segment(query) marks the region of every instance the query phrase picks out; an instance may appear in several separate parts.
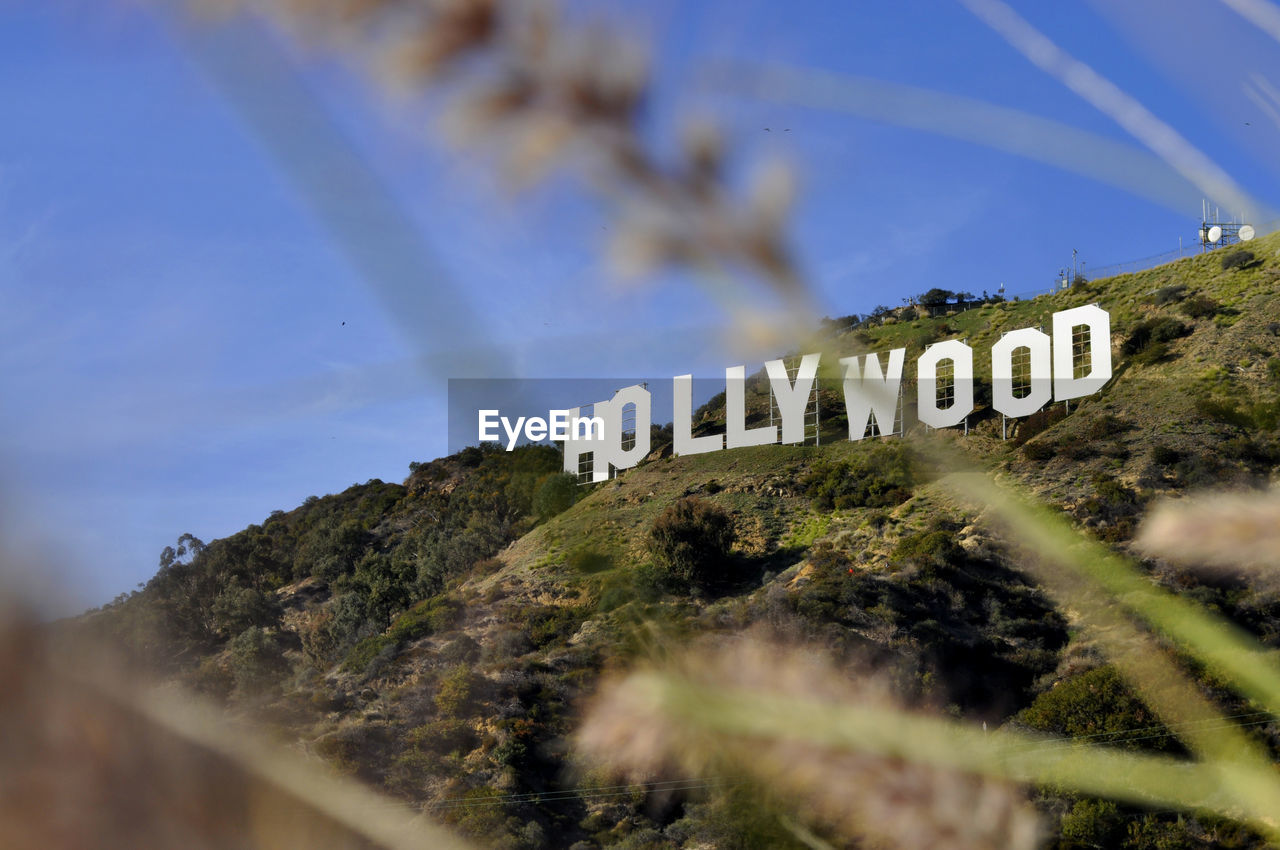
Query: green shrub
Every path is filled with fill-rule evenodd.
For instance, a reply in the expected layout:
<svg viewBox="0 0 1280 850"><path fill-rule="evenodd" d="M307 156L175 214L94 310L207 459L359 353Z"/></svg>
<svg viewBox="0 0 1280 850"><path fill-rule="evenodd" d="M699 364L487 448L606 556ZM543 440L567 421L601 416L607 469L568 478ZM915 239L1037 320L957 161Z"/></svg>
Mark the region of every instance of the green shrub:
<svg viewBox="0 0 1280 850"><path fill-rule="evenodd" d="M493 748L491 756L496 765L507 767L512 767L516 766L525 760L528 754L528 746L521 740L513 737L503 741Z"/></svg>
<svg viewBox="0 0 1280 850"><path fill-rule="evenodd" d="M462 607L459 602L449 597L439 596L420 601L395 619L388 631L387 636L398 643L410 641L449 629L453 626Z"/></svg>
<svg viewBox="0 0 1280 850"><path fill-rule="evenodd" d="M243 694L254 694L271 689L278 684L288 666L275 635L257 626L246 629L232 640L228 646L232 671L238 691Z"/></svg>
<svg viewBox="0 0 1280 850"><path fill-rule="evenodd" d="M1046 461L1051 459L1056 455L1057 449L1056 444L1051 441L1039 441L1041 442L1029 443L1022 446L1022 452L1027 459L1040 462Z"/></svg>
<svg viewBox="0 0 1280 850"><path fill-rule="evenodd" d="M1013 441L1014 446L1021 446L1036 436L1049 428L1068 415L1064 405L1054 404L1018 421Z"/></svg>
<svg viewBox="0 0 1280 850"><path fill-rule="evenodd" d="M1190 333L1190 328L1180 321L1169 317L1157 317L1140 322L1133 328L1120 349L1123 355L1132 357L1148 350L1157 345L1164 344L1165 348L1160 353L1160 357L1167 353L1167 343ZM1144 362L1154 362L1152 355L1148 354Z"/></svg>
<svg viewBox="0 0 1280 850"><path fill-rule="evenodd" d="M1094 494L1083 500L1076 508L1076 516L1081 519L1092 519L1101 529L1100 536L1109 541L1118 542L1126 539L1132 535L1137 517L1141 509L1141 499L1139 494L1105 473L1097 473L1093 479Z"/></svg>
<svg viewBox="0 0 1280 850"><path fill-rule="evenodd" d="M1091 419L1083 430L1083 436L1088 440L1101 440L1113 436L1130 428L1130 423L1111 414L1107 413Z"/></svg>
<svg viewBox="0 0 1280 850"><path fill-rule="evenodd" d="M1136 354L1131 357L1131 361L1137 364L1144 365L1152 365L1160 362L1167 358L1170 352L1169 345L1164 342L1152 342L1144 347Z"/></svg>
<svg viewBox="0 0 1280 850"><path fill-rule="evenodd" d="M1061 839L1070 847L1121 847L1126 834L1126 820L1115 803L1096 799L1084 799L1076 802L1070 811L1063 815L1060 822Z"/></svg>
<svg viewBox="0 0 1280 850"><path fill-rule="evenodd" d="M227 588L214 599L211 611L216 631L225 636L237 635L252 627L272 627L278 625L281 611L274 594L265 592L259 589L241 586L232 586Z"/></svg>
<svg viewBox="0 0 1280 850"><path fill-rule="evenodd" d="M526 612L526 621L528 625L528 635L536 648L541 648L554 643L564 642L574 634L586 619L590 612L587 608L576 606L563 606L551 605L537 607Z"/></svg>
<svg viewBox="0 0 1280 850"><path fill-rule="evenodd" d="M734 537L733 519L722 509L710 502L694 497L685 497L668 507L655 521L649 534L649 550L656 565L677 588L710 588L727 578L728 556Z"/></svg>
<svg viewBox="0 0 1280 850"><path fill-rule="evenodd" d="M450 628L456 620L461 607L457 601L443 596L439 596L420 601L395 619L385 633L368 636L356 643L343 661L343 669L349 672L358 672L366 670L374 659L386 652L393 652L406 643Z"/></svg>
<svg viewBox="0 0 1280 850"><path fill-rule="evenodd" d="M1254 262L1255 258L1254 254L1250 251L1243 249L1235 249L1224 254L1221 260L1221 267L1224 271L1229 270L1244 268L1248 266Z"/></svg>
<svg viewBox="0 0 1280 850"><path fill-rule="evenodd" d="M395 647L395 642L385 635L380 634L365 638L360 641L349 651L342 664L342 670L349 672L361 672L367 670L374 660L390 648Z"/></svg>
<svg viewBox="0 0 1280 850"><path fill-rule="evenodd" d="M439 682L434 698L435 706L443 718L459 717L474 701L481 678L467 666L460 664L451 669Z"/></svg>
<svg viewBox="0 0 1280 850"><path fill-rule="evenodd" d="M1202 398L1197 400L1196 405L1197 411L1208 418L1245 430L1250 430L1254 428L1255 424L1251 415L1234 401L1227 399Z"/></svg>
<svg viewBox="0 0 1280 850"><path fill-rule="evenodd" d="M1064 437L1052 443L1059 455L1073 461L1082 461L1094 457L1098 452L1098 445L1090 441Z"/></svg>
<svg viewBox="0 0 1280 850"><path fill-rule="evenodd" d="M461 804L444 808L440 814L441 819L450 824L463 836L474 839L492 839L506 832L507 811L503 804L505 797L502 792L491 786L481 786L467 791L462 795Z"/></svg>
<svg viewBox="0 0 1280 850"><path fill-rule="evenodd" d="M477 743L475 731L467 722L450 717L444 717L411 729L405 736L405 742L414 753L439 757L451 754L463 754L474 748Z"/></svg>
<svg viewBox="0 0 1280 850"><path fill-rule="evenodd" d="M1209 451L1185 457L1177 462L1174 469L1182 486L1189 488L1200 488L1220 486L1223 463Z"/></svg>
<svg viewBox="0 0 1280 850"><path fill-rule="evenodd" d="M1178 746L1173 736L1167 732L1147 706L1134 695L1115 668L1109 665L1085 672L1058 684L1038 697L1031 705L1016 717L1019 722L1033 729L1070 737L1089 737L1092 743L1129 749L1172 750Z"/></svg>
<svg viewBox="0 0 1280 850"><path fill-rule="evenodd" d="M1167 286L1161 288L1152 293L1149 299L1152 303L1158 306L1162 306L1180 301L1185 297L1186 290L1186 286L1181 284L1176 284Z"/></svg>
<svg viewBox="0 0 1280 850"><path fill-rule="evenodd" d="M1223 456L1242 461L1259 470L1267 470L1279 460L1275 446L1244 435L1240 435L1223 441L1218 448Z"/></svg>
<svg viewBox="0 0 1280 850"><path fill-rule="evenodd" d="M1207 296L1199 295L1184 301L1180 306L1181 312L1191 318L1195 319L1211 317L1219 312L1220 306L1217 302Z"/></svg>
<svg viewBox="0 0 1280 850"><path fill-rule="evenodd" d="M895 547L894 556L897 560L909 562L923 568L928 572L957 563L964 558L964 549L956 542L957 527L954 523L934 522L927 528L919 532L903 537Z"/></svg>
<svg viewBox="0 0 1280 850"><path fill-rule="evenodd" d="M1181 458L1181 453L1174 449L1164 444L1157 444L1152 448L1151 455L1152 461L1162 466L1170 466L1177 463Z"/></svg>
<svg viewBox="0 0 1280 850"><path fill-rule="evenodd" d="M836 462L818 460L800 481L800 485L816 509L824 511L865 507L886 508L896 506L910 498L918 477L909 449L899 442L876 441L862 446L860 452L847 460Z"/></svg>
<svg viewBox="0 0 1280 850"><path fill-rule="evenodd" d="M607 554L599 552L586 546L581 546L572 550L566 557L566 565L576 572L584 574L594 574L611 569L613 565L611 557Z"/></svg>

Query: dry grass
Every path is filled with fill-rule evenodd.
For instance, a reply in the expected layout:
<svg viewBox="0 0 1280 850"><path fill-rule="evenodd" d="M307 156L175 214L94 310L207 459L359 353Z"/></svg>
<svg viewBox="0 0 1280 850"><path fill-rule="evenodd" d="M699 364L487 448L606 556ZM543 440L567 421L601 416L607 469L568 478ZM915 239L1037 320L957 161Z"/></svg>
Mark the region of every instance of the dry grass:
<svg viewBox="0 0 1280 850"><path fill-rule="evenodd" d="M703 775L715 771L749 775L796 810L811 814L850 839L869 838L879 846L957 850L1032 848L1038 844L1037 817L1021 792L1007 782L872 751L827 745L791 736L783 730L764 734L735 734L702 719L719 712L710 705L689 704L681 711L659 694L642 672L606 684L578 734L580 751L639 781L663 775ZM742 637L694 648L666 668L665 674L691 683L699 692L792 700L834 706L869 706L893 713L905 713L873 675L853 681L812 648L782 649L761 638Z"/></svg>

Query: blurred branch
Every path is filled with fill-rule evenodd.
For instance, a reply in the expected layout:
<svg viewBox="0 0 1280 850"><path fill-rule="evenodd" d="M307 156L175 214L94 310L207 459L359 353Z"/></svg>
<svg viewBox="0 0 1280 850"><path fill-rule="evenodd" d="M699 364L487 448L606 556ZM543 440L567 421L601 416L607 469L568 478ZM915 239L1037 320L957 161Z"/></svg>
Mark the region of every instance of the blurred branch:
<svg viewBox="0 0 1280 850"><path fill-rule="evenodd" d="M220 31L195 33L189 39L191 53L227 101L234 106L346 257L379 299L406 342L425 355L422 362L451 377L494 375L509 371L499 349L475 345L486 336L478 316L462 293L440 267L409 213L357 150L295 70L262 33L250 26L229 27Z"/></svg>
<svg viewBox="0 0 1280 850"><path fill-rule="evenodd" d="M457 143L492 151L505 176L520 186L545 176L554 166L569 164L616 207L620 221L612 252L622 270L642 274L664 266L688 269L724 268L733 271L736 286L708 286L709 293L729 309L757 301L746 278L762 283L784 304L788 329L815 318L815 302L800 273L784 232L794 192L790 171L777 164L761 168L743 194L729 186L727 142L719 131L705 122L688 125L679 161L668 165L653 154L640 125L650 86L645 59L634 39L617 29L572 22L551 4L507 0L244 0L201 0L196 8L221 12L256 11L294 37L327 43L343 54L361 57L384 84L417 94L439 92L450 95L443 125Z"/></svg>
<svg viewBox="0 0 1280 850"><path fill-rule="evenodd" d="M1067 571L1096 586L1110 599L1139 616L1272 714L1280 719L1280 667L1276 653L1259 644L1252 636L1234 624L1181 597L1159 587L1122 558L1076 531L1064 517L1031 503L979 473L957 473L942 482L961 495L990 508L1010 532L1046 564ZM1040 569L1037 574L1045 575L1051 571Z"/></svg>
<svg viewBox="0 0 1280 850"><path fill-rule="evenodd" d="M381 795L249 729L231 726L225 713L175 685L156 687L132 670L89 629L35 623L26 609L0 598L0 721L10 733L0 737L0 830L6 850L94 847L107 850L161 847L305 847L315 850L382 848L389 850L466 850L470 845L413 811L406 803Z"/></svg>
<svg viewBox="0 0 1280 850"><path fill-rule="evenodd" d="M192 695L175 692L172 688L127 687L125 679L73 674L72 681L87 689L92 689L155 727L173 734L190 745L226 759L248 775L262 781L311 810L342 825L347 830L389 850L473 850L473 846L447 829L411 812L404 802L380 795L359 782L332 775L327 767L287 753L253 733L240 729L233 731L226 726L225 713L203 704Z"/></svg>
<svg viewBox="0 0 1280 850"><path fill-rule="evenodd" d="M943 485L967 500L986 507L1029 555L1023 564L1065 608L1075 612L1101 641L1109 655L1163 722L1175 728L1209 769L1220 774L1220 782L1273 839L1280 839L1280 830L1274 821L1261 820L1264 813L1280 810L1280 782L1265 751L1231 723L1156 641L1124 615L1125 610L1143 620L1245 695L1259 702L1274 717L1280 717L1280 672L1273 655L1237 626L1157 586L1124 560L1072 528L1065 518L999 485L984 473L959 472L942 479ZM946 451L937 446L934 454L941 457Z"/></svg>

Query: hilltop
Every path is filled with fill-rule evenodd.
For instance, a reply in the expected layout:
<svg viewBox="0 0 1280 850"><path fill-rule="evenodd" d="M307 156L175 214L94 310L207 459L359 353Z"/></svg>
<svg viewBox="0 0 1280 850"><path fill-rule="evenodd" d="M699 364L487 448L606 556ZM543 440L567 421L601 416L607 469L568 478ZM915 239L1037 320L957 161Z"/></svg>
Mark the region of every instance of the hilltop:
<svg viewBox="0 0 1280 850"><path fill-rule="evenodd" d="M838 386L823 387L821 445L770 446L672 458L669 432L655 427L651 457L614 481L582 487L563 474L555 448L528 446L509 453L485 446L413 466L402 484L373 481L318 498L207 546L187 535L162 555L160 571L144 588L82 618L79 627L123 641L141 662L274 729L279 737L500 847L799 846L771 812L766 791L746 785L658 794L640 786L606 793L609 780L575 764L568 742L583 701L606 671L686 643L696 635L762 628L778 640L817 643L846 665L873 663L908 701L995 724L1015 722L1064 733L1044 699L1056 686L1106 674L1103 661L1024 575L990 528L935 487L900 437L849 442ZM976 351L975 374L989 375L989 349L1003 331L1043 325L1056 310L1095 302L1111 312L1116 375L1102 393L1019 420L1002 440L1000 417L981 404L953 446L1071 515L1087 531L1123 549L1151 500L1206 486L1256 486L1273 478L1280 452L1280 234L1250 242L1248 259L1221 249L1132 275L1081 283L1057 294L917 317L889 314L812 342L840 355L905 347L911 359L933 341L962 337ZM706 503L732 523L733 546L716 576L693 584L677 581L654 554L651 531L671 504L688 496ZM1209 833L1206 825L1155 814L1118 812L1110 822L1078 801L1045 797L1049 822L1087 837L1137 823L1126 846L1153 847ZM1280 622L1271 594L1243 586L1210 583L1152 563L1153 577L1219 608L1277 646ZM1109 729L1142 728L1133 700L1081 707ZM748 385L748 426L768 417L768 391L758 375ZM722 396L697 411L695 434L723 427Z"/></svg>

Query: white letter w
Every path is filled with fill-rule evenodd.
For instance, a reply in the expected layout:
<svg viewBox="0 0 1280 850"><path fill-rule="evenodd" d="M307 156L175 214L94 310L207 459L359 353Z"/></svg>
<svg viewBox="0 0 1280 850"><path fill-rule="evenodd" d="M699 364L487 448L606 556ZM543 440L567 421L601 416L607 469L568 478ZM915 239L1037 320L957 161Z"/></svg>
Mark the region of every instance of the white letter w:
<svg viewBox="0 0 1280 850"><path fill-rule="evenodd" d="M883 373L878 357L874 352L865 356L865 368L860 369L858 356L841 358L839 362L846 367L843 386L850 440L861 440L865 436L870 419L873 414L880 435L894 432L905 352L905 348L890 350L887 375Z"/></svg>

